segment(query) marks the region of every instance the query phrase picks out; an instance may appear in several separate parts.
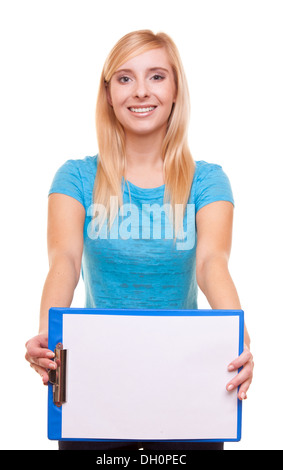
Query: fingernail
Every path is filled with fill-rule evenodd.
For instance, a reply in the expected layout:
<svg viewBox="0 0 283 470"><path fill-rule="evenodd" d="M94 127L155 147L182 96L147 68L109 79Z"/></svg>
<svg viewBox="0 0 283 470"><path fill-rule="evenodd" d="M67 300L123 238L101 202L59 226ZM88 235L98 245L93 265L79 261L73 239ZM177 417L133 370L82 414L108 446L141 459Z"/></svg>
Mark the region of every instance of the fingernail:
<svg viewBox="0 0 283 470"><path fill-rule="evenodd" d="M232 384L230 384L227 388L228 391L230 391L234 389L234 385Z"/></svg>
<svg viewBox="0 0 283 470"><path fill-rule="evenodd" d="M228 371L233 371L235 368L231 363L228 367Z"/></svg>
<svg viewBox="0 0 283 470"><path fill-rule="evenodd" d="M244 392L241 393L241 398L242 400L246 398L246 393Z"/></svg>
<svg viewBox="0 0 283 470"><path fill-rule="evenodd" d="M55 369L56 368L56 364L53 362L52 361L49 365L50 370L51 369Z"/></svg>
<svg viewBox="0 0 283 470"><path fill-rule="evenodd" d="M52 352L49 352L45 355L49 358L54 358L55 356L56 355Z"/></svg>

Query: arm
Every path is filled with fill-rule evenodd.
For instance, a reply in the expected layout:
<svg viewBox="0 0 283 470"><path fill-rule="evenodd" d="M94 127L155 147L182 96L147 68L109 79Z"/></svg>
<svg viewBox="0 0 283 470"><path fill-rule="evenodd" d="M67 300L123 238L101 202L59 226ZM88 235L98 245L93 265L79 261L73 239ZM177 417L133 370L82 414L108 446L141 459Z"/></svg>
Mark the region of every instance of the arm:
<svg viewBox="0 0 283 470"><path fill-rule="evenodd" d="M83 247L83 229L85 217L85 209L78 201L71 197L61 194L54 193L49 196L48 209L48 229L47 233L48 245L49 271L43 289L40 310L39 335L26 342L27 353L26 358L34 369L41 375L44 383L48 383L48 377L46 369L57 367L49 360L55 355L48 349L48 312L51 307L70 307L73 298L74 292L80 277L81 260Z"/></svg>
<svg viewBox="0 0 283 470"><path fill-rule="evenodd" d="M206 297L212 309L241 309L240 301L234 284L229 272L228 265L232 242L233 210L233 205L227 201L218 201L206 205L198 211L196 216L197 232L196 271L197 282L200 288ZM234 371L242 366L244 366L241 372L227 384L227 390L231 390L240 385L239 394L240 399L246 398L246 394L252 380L253 363L250 351L250 338L245 324L244 340L245 346L243 354L229 365L228 370Z"/></svg>

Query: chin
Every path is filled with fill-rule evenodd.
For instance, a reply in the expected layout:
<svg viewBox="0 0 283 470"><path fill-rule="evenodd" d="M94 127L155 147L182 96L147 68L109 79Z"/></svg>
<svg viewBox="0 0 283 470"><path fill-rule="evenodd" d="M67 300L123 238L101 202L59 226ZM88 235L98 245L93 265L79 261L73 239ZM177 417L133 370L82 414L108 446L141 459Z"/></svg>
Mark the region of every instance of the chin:
<svg viewBox="0 0 283 470"><path fill-rule="evenodd" d="M122 124L124 129L126 133L128 133L132 135L136 134L138 136L155 134L159 134L160 132L165 133L166 133L167 125L167 120L165 124L163 123L158 126L146 125L148 123L140 123L143 125L130 126L124 125Z"/></svg>

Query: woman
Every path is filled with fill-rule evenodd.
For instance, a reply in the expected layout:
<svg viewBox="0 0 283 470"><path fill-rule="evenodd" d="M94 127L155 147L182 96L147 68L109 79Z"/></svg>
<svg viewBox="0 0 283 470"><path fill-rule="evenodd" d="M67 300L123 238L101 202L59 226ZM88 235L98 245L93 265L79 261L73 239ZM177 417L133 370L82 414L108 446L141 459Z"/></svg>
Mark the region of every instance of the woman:
<svg viewBox="0 0 283 470"><path fill-rule="evenodd" d="M79 160L68 160L56 173L49 194L48 221L48 248L50 267L42 294L39 334L27 342L26 358L42 378L44 385L48 382L47 370L55 367L52 351L48 350L48 312L50 307L69 307L82 270L86 291L86 307L113 308L153 308L197 309L197 284L205 295L212 309L241 309L239 298L228 269L228 262L231 246L234 201L229 181L220 165L193 160L187 142L189 96L185 74L176 46L166 34L144 30L127 34L114 46L107 59L102 73L97 103L96 120L99 155ZM243 353L229 364L228 370L235 371L226 387L228 392L239 386L238 397L245 400L252 379L253 365L248 332L245 327L245 348ZM160 212L153 211L153 221L161 223L165 236L152 234L144 216L149 203L171 209L167 213L172 229L171 233ZM142 444L145 449L223 449L222 443L151 443ZM59 449L88 449L135 448L142 443L84 443L60 442ZM131 220L131 237L122 210L135 206ZM194 218L187 212L194 207ZM122 222L115 225L117 221L122 214ZM197 244L194 235L195 225L197 233ZM241 373L234 374L241 367Z"/></svg>

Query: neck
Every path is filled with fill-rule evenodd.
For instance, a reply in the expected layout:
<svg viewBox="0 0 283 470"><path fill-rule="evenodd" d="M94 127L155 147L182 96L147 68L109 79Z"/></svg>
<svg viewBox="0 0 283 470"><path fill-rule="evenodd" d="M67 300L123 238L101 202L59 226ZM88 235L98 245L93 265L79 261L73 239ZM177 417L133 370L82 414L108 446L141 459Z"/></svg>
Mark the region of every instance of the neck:
<svg viewBox="0 0 283 470"><path fill-rule="evenodd" d="M162 144L164 139L164 135L160 133L158 136L156 134L152 135L139 135L141 136L134 135L130 135L126 134L126 156L127 168L130 169L162 170L163 166L162 152Z"/></svg>

